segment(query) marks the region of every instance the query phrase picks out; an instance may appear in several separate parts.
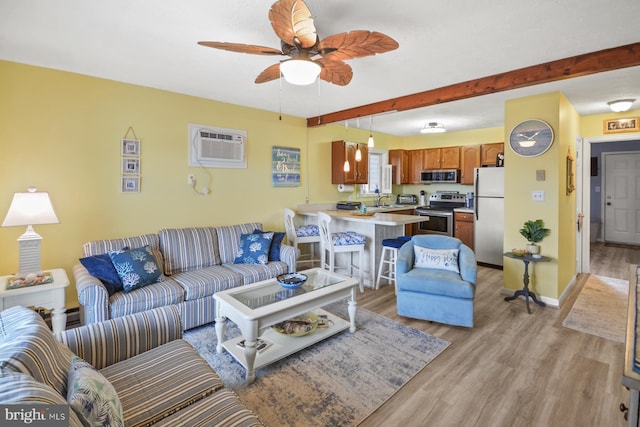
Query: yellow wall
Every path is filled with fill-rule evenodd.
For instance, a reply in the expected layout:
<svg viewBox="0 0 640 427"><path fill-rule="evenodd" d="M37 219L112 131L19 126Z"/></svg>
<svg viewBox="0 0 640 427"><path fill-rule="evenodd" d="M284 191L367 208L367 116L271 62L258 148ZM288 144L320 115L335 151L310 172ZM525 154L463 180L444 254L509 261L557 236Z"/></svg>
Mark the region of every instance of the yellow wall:
<svg viewBox="0 0 640 427"><path fill-rule="evenodd" d="M505 221L504 246L506 250L524 247L527 243L518 231L526 220L542 219L552 233L540 243L542 254L551 257L552 261L548 263L538 263L534 267L530 286L538 293L557 300L575 273L575 207L575 192L567 196L565 186L567 149L575 155L575 141L578 131L578 116L573 108L561 93L556 92L506 101L505 109L505 141L508 141L510 130L521 121L533 118L542 120L548 123L554 131L554 141L549 150L538 157L525 157L519 156L509 149L505 150ZM505 287L517 289L522 288L522 262L505 258L504 273ZM530 199L533 190L541 190L545 192L545 202L537 202ZM536 170L545 170L545 181L536 181Z"/></svg>
<svg viewBox="0 0 640 427"><path fill-rule="evenodd" d="M271 151L274 144L300 148L303 160L307 158L307 132L305 119L286 116L280 121L277 114L143 87L7 62L0 62L0 160L0 214L4 217L14 192L25 191L30 185L49 192L61 223L34 227L42 236L42 268L65 268L70 277L72 267L80 256L82 244L90 240L153 233L165 227L234 224L259 220L268 229L283 229L282 207L304 203L308 176L315 180L315 170L329 167L324 157L316 163L303 161L301 187L277 188L271 185ZM201 169L188 166L188 123L192 123L246 130L248 134L248 169ZM141 193L120 193L120 143L130 125L141 142ZM17 239L25 230L21 227L0 228L0 273L11 274L17 270ZM211 195L206 196L195 194L186 182L189 173L195 173L199 186L210 178ZM74 285L68 288L68 307L76 304ZM314 171L308 175L306 167Z"/></svg>
<svg viewBox="0 0 640 427"><path fill-rule="evenodd" d="M42 236L42 268L63 267L71 277L71 268L81 255L81 244L91 240L157 232L160 228L190 226L235 224L252 221L262 222L265 228L282 230L282 207L306 203L332 203L349 197L331 184L330 141L342 139L366 143L369 131L336 125L307 129L305 119L288 116L278 119L278 114L229 104L70 73L0 61L0 203L0 219L4 217L14 192L25 191L30 185L49 192L61 223L34 227ZM559 226L568 226L572 199L564 196L564 165L567 145L571 146L578 124L575 114L562 95L556 94L506 103L505 127L410 137L397 137L374 132L377 149L403 148L407 149L497 142L505 140L505 134L521 118L537 117L549 122L555 130L560 122L560 143L555 142L551 152L534 159L517 159L509 149L505 149L508 178L505 248L522 247L525 243L516 231L525 219L541 217L554 232L542 243L542 251L557 259L559 253L568 255L538 269L538 292L553 299L562 291L573 268L565 258L574 258L572 233L558 233ZM248 131L248 169L201 169L188 166L188 123L239 129ZM141 142L142 192L125 194L120 192L120 142L130 125ZM276 188L271 185L271 148L276 145L301 148L301 187ZM17 269L17 239L25 230L21 227L0 228L0 274L10 274ZM579 120L582 136L602 135L602 116ZM196 174L199 187L209 179L210 195L196 195L187 184L187 174ZM508 286L518 288L521 278L521 266L505 269ZM530 200L531 189L544 189L551 203L534 206ZM436 191L438 186L396 186L394 192ZM543 183L535 183L535 169L546 169L548 179ZM74 284L68 288L68 308L77 305ZM614 116L639 116L637 111Z"/></svg>

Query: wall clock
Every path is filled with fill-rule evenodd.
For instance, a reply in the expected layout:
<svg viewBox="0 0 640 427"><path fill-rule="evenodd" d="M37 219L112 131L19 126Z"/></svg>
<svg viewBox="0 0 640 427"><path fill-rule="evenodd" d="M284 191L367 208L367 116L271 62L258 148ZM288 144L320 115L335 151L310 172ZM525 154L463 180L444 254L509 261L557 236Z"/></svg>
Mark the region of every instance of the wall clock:
<svg viewBox="0 0 640 427"><path fill-rule="evenodd" d="M514 127L509 136L509 143L512 150L520 156L529 157L539 156L548 150L552 144L554 137L553 131L549 124L541 120L535 119L529 119L518 124Z"/></svg>

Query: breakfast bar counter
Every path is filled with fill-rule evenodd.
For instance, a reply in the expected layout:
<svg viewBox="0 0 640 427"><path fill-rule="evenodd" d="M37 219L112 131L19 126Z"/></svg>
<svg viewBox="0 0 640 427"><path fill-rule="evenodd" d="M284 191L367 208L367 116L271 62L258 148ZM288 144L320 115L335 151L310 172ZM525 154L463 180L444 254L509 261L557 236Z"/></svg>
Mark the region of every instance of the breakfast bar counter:
<svg viewBox="0 0 640 427"><path fill-rule="evenodd" d="M404 234L404 225L424 221L424 217L414 215L400 214L393 213L393 209L387 209L383 212L371 212L367 215L362 215L358 211L336 210L334 205L329 209L301 204L296 210L296 214L305 218L305 222L317 224L317 215L319 211L323 211L332 217L332 231L336 232L343 231L353 231L364 235L367 239L365 246L365 259L363 269L363 285L370 287L375 287L375 280L378 269L380 256L382 252L382 243L383 239L395 238ZM338 258L337 265L347 265L346 257L350 254L336 254ZM396 210L406 210L406 208L396 208Z"/></svg>

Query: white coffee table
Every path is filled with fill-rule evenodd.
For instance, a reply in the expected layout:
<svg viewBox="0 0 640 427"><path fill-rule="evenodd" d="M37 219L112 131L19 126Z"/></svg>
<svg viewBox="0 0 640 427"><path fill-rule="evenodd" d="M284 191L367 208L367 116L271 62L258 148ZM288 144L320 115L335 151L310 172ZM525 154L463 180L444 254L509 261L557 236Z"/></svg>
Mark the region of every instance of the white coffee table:
<svg viewBox="0 0 640 427"><path fill-rule="evenodd" d="M355 332L356 292L358 281L347 276L315 268L299 272L308 276L308 280L302 287L295 290L288 290L282 287L273 279L215 293L216 317L217 352L229 351L237 361L245 367L247 383L252 383L255 379L255 370L272 363L348 328L351 332ZM311 333L298 337L287 336L274 331L270 326L309 312L328 317L330 326L326 328L318 328ZM348 298L349 322L319 308L328 304ZM224 341L225 319L233 321L242 332L242 336ZM265 350L258 352L255 345L258 337L271 343ZM245 339L245 348L240 348L237 343Z"/></svg>

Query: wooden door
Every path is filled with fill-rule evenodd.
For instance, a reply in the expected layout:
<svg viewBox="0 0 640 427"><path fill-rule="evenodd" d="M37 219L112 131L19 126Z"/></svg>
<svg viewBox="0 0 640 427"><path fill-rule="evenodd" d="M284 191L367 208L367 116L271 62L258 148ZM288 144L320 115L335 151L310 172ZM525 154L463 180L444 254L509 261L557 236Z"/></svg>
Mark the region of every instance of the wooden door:
<svg viewBox="0 0 640 427"><path fill-rule="evenodd" d="M462 241L462 242L473 250L474 248L474 243L473 239L474 235L473 225L473 214L465 212L454 212L454 236Z"/></svg>
<svg viewBox="0 0 640 427"><path fill-rule="evenodd" d="M604 153L604 185L605 189L604 196L604 241L636 245L640 242L640 221L639 217L640 207L640 159L640 153Z"/></svg>
<svg viewBox="0 0 640 427"><path fill-rule="evenodd" d="M469 146L463 146L461 149L461 179L460 183L469 185L474 183L474 168L480 167L481 163L480 150L480 145L471 145Z"/></svg>
<svg viewBox="0 0 640 427"><path fill-rule="evenodd" d="M353 143L349 143L354 146L353 152L355 168L355 173L354 182L357 184L364 184L368 183L368 146L365 144ZM355 160L356 156L356 151L359 149L361 153L361 160L357 161Z"/></svg>
<svg viewBox="0 0 640 427"><path fill-rule="evenodd" d="M431 149L425 149L423 153L424 154L423 161L423 165L424 169L428 170L435 169L440 169L440 165L441 149L439 148L433 148Z"/></svg>
<svg viewBox="0 0 640 427"><path fill-rule="evenodd" d="M441 169L460 169L460 149L459 145L454 147L445 147L441 149Z"/></svg>
<svg viewBox="0 0 640 427"><path fill-rule="evenodd" d="M498 153L504 152L504 143L494 143L490 144L481 144L481 162L482 166L495 166Z"/></svg>
<svg viewBox="0 0 640 427"><path fill-rule="evenodd" d="M395 185L404 184L408 183L409 154L406 150L398 149L389 150L389 162L392 166L393 169L392 182Z"/></svg>
<svg viewBox="0 0 640 427"><path fill-rule="evenodd" d="M408 178L406 183L413 184L419 184L421 181L421 172L423 169L423 151L425 151L421 149L419 150L409 150L409 169Z"/></svg>

